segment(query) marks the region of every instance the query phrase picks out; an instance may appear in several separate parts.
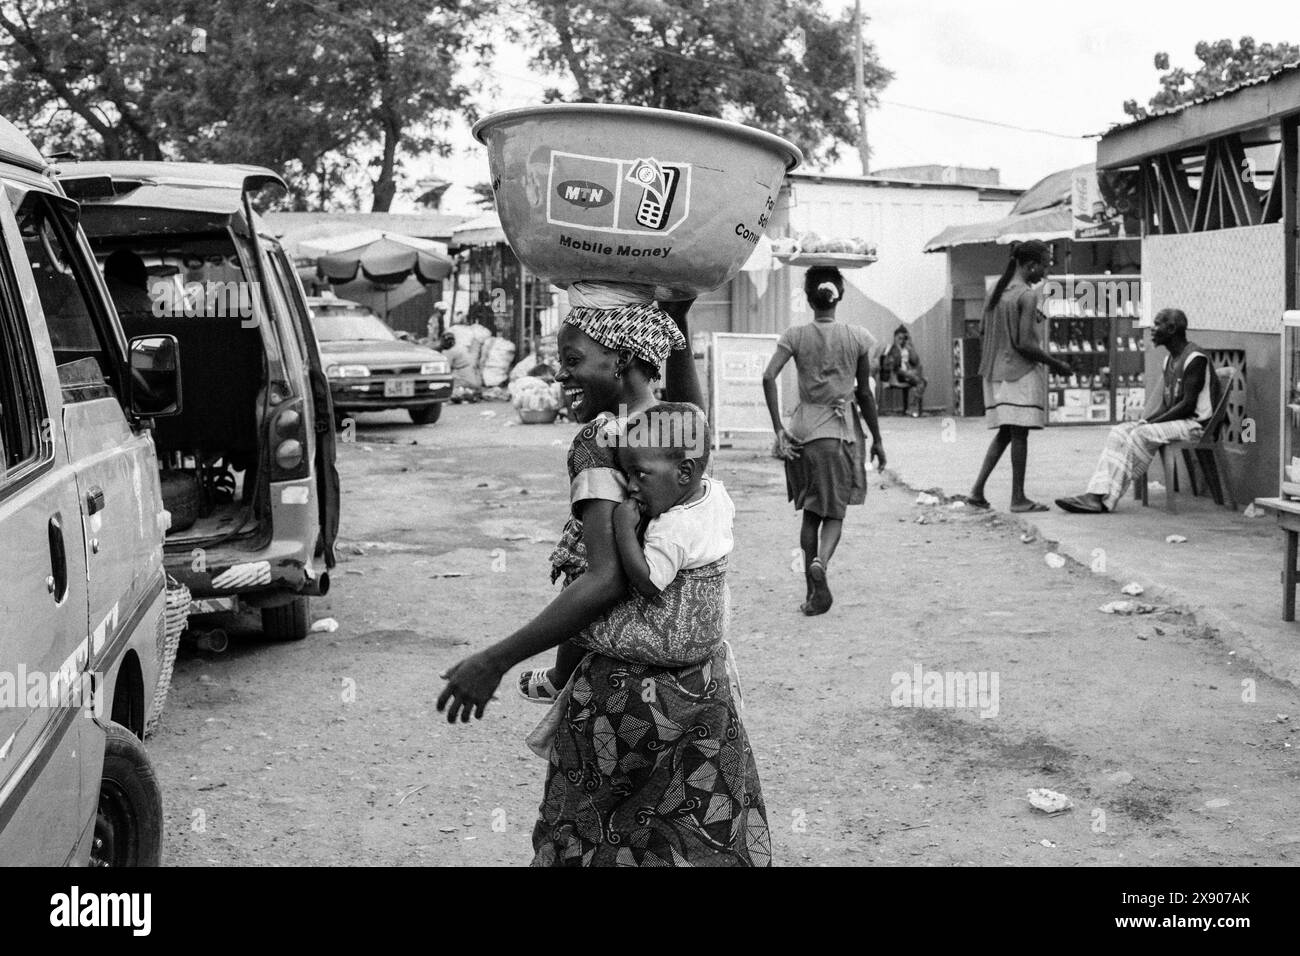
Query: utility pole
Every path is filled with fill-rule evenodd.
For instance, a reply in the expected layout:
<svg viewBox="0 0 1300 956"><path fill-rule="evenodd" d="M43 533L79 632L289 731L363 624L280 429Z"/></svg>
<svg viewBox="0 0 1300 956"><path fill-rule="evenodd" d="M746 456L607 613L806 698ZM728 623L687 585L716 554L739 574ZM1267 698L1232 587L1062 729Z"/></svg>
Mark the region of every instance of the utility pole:
<svg viewBox="0 0 1300 956"><path fill-rule="evenodd" d="M861 0L855 0L853 22L855 50L855 84L858 118L859 134L858 147L863 175L869 175L869 158L867 132L864 75L864 50L862 34L861 11Z"/></svg>

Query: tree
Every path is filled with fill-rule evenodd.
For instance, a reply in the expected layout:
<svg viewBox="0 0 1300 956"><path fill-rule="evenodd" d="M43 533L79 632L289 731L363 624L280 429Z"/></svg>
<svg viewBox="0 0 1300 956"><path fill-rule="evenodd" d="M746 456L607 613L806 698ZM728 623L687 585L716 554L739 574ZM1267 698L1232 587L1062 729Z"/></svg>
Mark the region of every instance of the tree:
<svg viewBox="0 0 1300 956"><path fill-rule="evenodd" d="M495 195L490 182L486 181L472 184L470 188L474 194L473 203L482 209L495 210Z"/></svg>
<svg viewBox="0 0 1300 956"><path fill-rule="evenodd" d="M739 120L788 137L815 160L835 160L840 144L856 142L857 124L853 111L854 70L851 13L830 19L817 0L588 0L576 4L560 0L529 0L532 19L524 29L536 50L535 65L572 76L578 99L672 109ZM872 45L864 44L864 81L870 104L894 75L880 64ZM547 98L562 98L556 89Z"/></svg>
<svg viewBox="0 0 1300 956"><path fill-rule="evenodd" d="M1235 46L1230 39L1197 42L1194 53L1202 65L1192 73L1181 67L1170 69L1170 56L1162 51L1154 56L1154 69L1164 72L1160 79L1160 90L1149 100L1146 108L1138 105L1136 100L1128 100L1123 105L1124 112L1135 119L1145 118L1153 112L1169 109L1219 93L1237 86L1247 80L1267 76L1283 66L1300 61L1300 46L1285 42L1257 44L1253 37L1245 36Z"/></svg>
<svg viewBox="0 0 1300 956"><path fill-rule="evenodd" d="M0 112L26 128L47 153L69 148L83 158L143 158L258 163L284 171L291 184L290 206L326 208L369 187L374 211L387 211L393 201L404 155L447 148L441 133L453 111L464 111L469 90L454 81L458 59L468 51L484 58L490 50L471 27L485 11L485 0L373 0L363 7L335 0L0 0Z"/></svg>

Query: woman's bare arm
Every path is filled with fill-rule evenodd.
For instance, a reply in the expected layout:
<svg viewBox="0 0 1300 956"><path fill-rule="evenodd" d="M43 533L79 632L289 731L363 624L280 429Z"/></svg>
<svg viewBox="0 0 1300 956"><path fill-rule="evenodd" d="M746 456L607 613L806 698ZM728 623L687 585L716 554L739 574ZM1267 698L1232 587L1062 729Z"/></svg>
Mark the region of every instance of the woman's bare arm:
<svg viewBox="0 0 1300 956"><path fill-rule="evenodd" d="M685 349L670 351L665 364L664 400L672 402L688 402L704 409L704 399L695 363L693 348L687 320L687 315L695 299L658 302L659 307L674 320L686 341Z"/></svg>
<svg viewBox="0 0 1300 956"><path fill-rule="evenodd" d="M857 397L861 413L872 439L868 460L876 459L878 468L883 470L886 464L886 458L880 433L877 408L870 382L873 362L869 353L859 356L856 378Z"/></svg>
<svg viewBox="0 0 1300 956"><path fill-rule="evenodd" d="M506 671L521 661L560 644L578 633L626 595L626 581L618 556L613 530L613 516L616 502L594 499L579 506L589 569L552 600L535 618L501 641L460 661L445 672L447 683L436 702L440 713L449 703L448 721L468 721L472 712L479 719Z"/></svg>

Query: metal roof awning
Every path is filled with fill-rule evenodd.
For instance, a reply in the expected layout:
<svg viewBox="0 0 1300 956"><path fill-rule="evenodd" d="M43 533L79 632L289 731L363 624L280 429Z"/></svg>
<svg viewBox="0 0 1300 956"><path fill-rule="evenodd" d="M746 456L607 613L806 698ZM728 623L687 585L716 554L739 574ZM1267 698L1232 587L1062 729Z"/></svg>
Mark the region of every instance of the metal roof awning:
<svg viewBox="0 0 1300 956"><path fill-rule="evenodd" d="M1247 80L1228 90L1112 128L1101 137L1097 150L1097 168L1111 169L1134 165L1143 160L1162 154L1202 144L1209 140L1268 125L1289 114L1300 112L1300 62L1282 67L1268 76Z"/></svg>

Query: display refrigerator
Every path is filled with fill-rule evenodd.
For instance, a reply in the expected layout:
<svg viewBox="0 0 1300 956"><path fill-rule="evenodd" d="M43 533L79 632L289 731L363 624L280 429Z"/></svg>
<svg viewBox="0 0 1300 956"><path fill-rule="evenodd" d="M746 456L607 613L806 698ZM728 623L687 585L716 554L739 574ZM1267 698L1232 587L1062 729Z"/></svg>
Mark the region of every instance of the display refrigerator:
<svg viewBox="0 0 1300 956"><path fill-rule="evenodd" d="M1048 421L1053 424L1084 424L1113 423L1125 419L1133 409L1139 415L1145 403L1145 344L1140 276L1132 275L1049 275L1044 288L1043 309L1048 325L1048 351L1071 366L1069 374L1048 373Z"/></svg>

